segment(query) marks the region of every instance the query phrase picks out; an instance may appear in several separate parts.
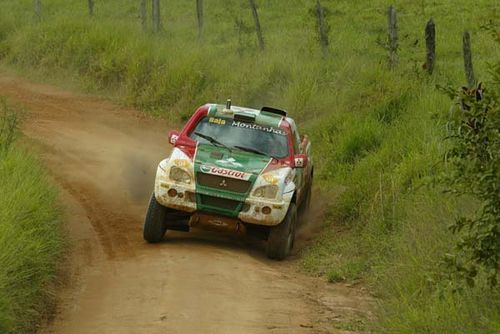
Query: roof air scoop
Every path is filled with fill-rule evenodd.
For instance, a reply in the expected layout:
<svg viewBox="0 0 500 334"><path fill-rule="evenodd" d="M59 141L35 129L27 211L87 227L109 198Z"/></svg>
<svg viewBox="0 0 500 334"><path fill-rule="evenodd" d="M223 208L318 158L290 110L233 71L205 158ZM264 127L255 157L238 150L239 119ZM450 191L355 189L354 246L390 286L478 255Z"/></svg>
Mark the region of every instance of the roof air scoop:
<svg viewBox="0 0 500 334"><path fill-rule="evenodd" d="M287 111L271 107L262 107L261 112L265 112L273 114L276 114L285 117L287 117Z"/></svg>

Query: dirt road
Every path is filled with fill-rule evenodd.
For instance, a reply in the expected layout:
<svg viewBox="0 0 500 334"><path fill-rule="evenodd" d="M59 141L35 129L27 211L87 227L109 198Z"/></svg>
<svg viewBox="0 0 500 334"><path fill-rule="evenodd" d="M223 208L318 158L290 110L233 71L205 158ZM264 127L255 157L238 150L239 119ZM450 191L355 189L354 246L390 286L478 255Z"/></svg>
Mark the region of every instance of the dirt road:
<svg viewBox="0 0 500 334"><path fill-rule="evenodd" d="M298 274L291 260L279 263L267 260L260 242L203 232L185 234L168 232L164 242L157 245L146 244L142 239L143 218L157 163L168 153L167 134L169 125L134 111L122 108L102 99L66 92L47 85L35 84L0 72L0 95L8 97L10 102L24 105L30 113L22 129L31 142L40 149L44 161L63 191L71 250L64 286L59 294L59 305L55 317L42 332L47 333L250 333L334 333L332 320L349 319L366 309L369 301L359 290L340 285L329 285L320 280Z"/></svg>

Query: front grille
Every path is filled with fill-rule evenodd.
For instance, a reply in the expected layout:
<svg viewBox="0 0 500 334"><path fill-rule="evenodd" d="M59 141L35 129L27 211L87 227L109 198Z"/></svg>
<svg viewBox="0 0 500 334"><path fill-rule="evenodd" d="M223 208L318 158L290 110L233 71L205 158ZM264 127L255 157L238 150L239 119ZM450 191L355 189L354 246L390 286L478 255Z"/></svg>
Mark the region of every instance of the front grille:
<svg viewBox="0 0 500 334"><path fill-rule="evenodd" d="M201 202L203 205L215 207L219 208L233 211L236 210L240 202L233 200L216 197L204 195L201 195Z"/></svg>
<svg viewBox="0 0 500 334"><path fill-rule="evenodd" d="M248 192L251 186L251 182L249 181L230 178L214 175L202 173L197 173L197 179L198 183L202 186L235 192L240 193L244 193Z"/></svg>

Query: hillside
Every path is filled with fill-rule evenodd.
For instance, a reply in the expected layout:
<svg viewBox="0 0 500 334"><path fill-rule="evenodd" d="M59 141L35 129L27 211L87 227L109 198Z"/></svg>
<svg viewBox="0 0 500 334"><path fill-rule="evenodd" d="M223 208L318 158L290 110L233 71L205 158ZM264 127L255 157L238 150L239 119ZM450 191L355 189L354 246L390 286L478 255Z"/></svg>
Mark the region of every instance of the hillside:
<svg viewBox="0 0 500 334"><path fill-rule="evenodd" d="M252 14L246 1L205 1L203 39L198 39L195 2L175 1L162 2L162 31L153 35L149 21L146 32L141 29L138 0L96 2L93 17L89 17L85 1L67 0L44 1L40 19L35 16L31 2L3 0L0 13L0 60L2 65L29 76L103 95L157 116L176 121L186 119L198 105L208 102L222 102L229 96L239 105L272 105L286 108L312 138L316 163L315 179L318 202L327 207L322 235L303 252L303 269L314 275L323 275L333 282L344 281L366 285L380 301L376 320L372 323L352 324L355 328L391 333L492 333L500 328L498 290L489 290L481 282L457 295L442 286L447 272L441 264L445 254L451 252L455 241L448 227L457 215L471 213L479 203L447 194L432 182L444 167L441 162L446 149L445 126L452 101L435 86L460 87L466 83L462 55L462 34L466 30L471 32L474 68L478 81L491 81L488 69L499 59L500 46L483 26L491 24L498 33L499 5L493 1L393 1L398 14L398 64L390 70L387 60L387 1L321 1L328 26L329 45L325 53L320 48L314 1L299 0L281 1L277 0L257 1L265 46L262 52L258 47ZM436 25L436 64L433 75L426 74L424 26L431 17Z"/></svg>

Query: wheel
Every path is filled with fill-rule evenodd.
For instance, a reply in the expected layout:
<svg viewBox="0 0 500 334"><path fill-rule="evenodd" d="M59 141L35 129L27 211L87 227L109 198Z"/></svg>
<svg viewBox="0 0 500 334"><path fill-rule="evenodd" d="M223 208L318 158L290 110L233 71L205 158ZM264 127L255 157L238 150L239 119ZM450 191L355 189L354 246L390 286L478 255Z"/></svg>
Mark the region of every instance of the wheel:
<svg viewBox="0 0 500 334"><path fill-rule="evenodd" d="M293 246L295 235L295 231L297 216L297 211L295 203L291 203L289 207L288 211L283 221L278 225L271 228L267 242L267 256L272 259L278 260L282 260L288 256Z"/></svg>
<svg viewBox="0 0 500 334"><path fill-rule="evenodd" d="M156 199L154 194L152 194L149 205L145 220L143 235L145 240L150 243L157 243L161 241L167 229L165 219L166 221L167 208L158 203Z"/></svg>

